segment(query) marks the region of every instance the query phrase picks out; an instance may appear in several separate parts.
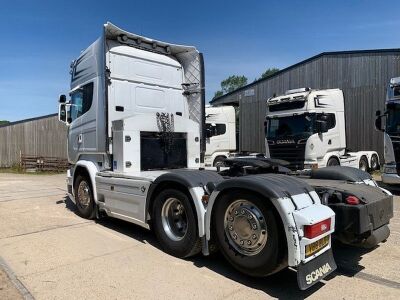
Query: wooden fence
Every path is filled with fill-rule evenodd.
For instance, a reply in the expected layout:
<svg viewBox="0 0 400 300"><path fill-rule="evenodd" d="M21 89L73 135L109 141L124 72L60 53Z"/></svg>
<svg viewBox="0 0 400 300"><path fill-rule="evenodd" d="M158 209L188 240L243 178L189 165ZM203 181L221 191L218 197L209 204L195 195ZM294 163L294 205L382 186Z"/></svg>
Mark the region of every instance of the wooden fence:
<svg viewBox="0 0 400 300"><path fill-rule="evenodd" d="M58 117L55 115L51 115L38 118L15 122L4 126L0 126L0 167L11 167L20 164L20 153L27 154L37 157L47 157L65 159L67 158L67 127L58 121Z"/></svg>

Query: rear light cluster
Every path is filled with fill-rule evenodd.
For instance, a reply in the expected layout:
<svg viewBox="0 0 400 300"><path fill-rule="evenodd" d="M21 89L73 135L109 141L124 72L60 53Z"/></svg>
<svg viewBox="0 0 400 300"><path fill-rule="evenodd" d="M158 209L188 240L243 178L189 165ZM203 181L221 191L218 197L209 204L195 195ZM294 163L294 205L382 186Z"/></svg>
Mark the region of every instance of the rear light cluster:
<svg viewBox="0 0 400 300"><path fill-rule="evenodd" d="M305 225L304 228L304 236L307 238L311 239L329 231L331 228L331 218L327 219L312 225Z"/></svg>
<svg viewBox="0 0 400 300"><path fill-rule="evenodd" d="M357 197L353 195L347 195L349 194L338 192L324 191L321 193L319 193L320 198L322 204L326 205L340 203L344 203L350 205L356 205L364 203Z"/></svg>
<svg viewBox="0 0 400 300"><path fill-rule="evenodd" d="M349 196L347 196L345 200L347 204L352 205L356 205L360 204L360 200L355 196L351 195Z"/></svg>

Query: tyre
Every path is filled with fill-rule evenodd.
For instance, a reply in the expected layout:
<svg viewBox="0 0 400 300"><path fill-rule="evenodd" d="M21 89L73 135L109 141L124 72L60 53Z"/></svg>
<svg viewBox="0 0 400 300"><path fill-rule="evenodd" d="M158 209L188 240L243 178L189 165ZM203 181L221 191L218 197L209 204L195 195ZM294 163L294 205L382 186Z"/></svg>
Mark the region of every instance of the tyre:
<svg viewBox="0 0 400 300"><path fill-rule="evenodd" d="M333 157L329 158L329 159L327 163L327 166L338 166L340 165L339 161L336 157Z"/></svg>
<svg viewBox="0 0 400 300"><path fill-rule="evenodd" d="M368 172L369 169L368 162L367 158L364 156L363 155L360 159L359 164L359 169L363 171Z"/></svg>
<svg viewBox="0 0 400 300"><path fill-rule="evenodd" d="M219 248L227 260L238 270L245 274L258 277L270 275L284 268L287 264L285 259L287 256L286 243L286 239L280 232L278 225L278 221L271 204L255 194L240 191L233 193L225 194L219 199L215 203L213 218L213 229Z"/></svg>
<svg viewBox="0 0 400 300"><path fill-rule="evenodd" d="M226 158L222 156L217 156L219 157L216 157L213 163L213 166L216 167L224 167L225 165L225 160Z"/></svg>
<svg viewBox="0 0 400 300"><path fill-rule="evenodd" d="M201 242L198 236L198 232L197 219L193 208L189 198L186 194L179 190L173 189L168 189L161 192L156 196L153 211L153 223L156 236L163 250L169 254L181 258L189 257L199 253L201 249Z"/></svg>
<svg viewBox="0 0 400 300"><path fill-rule="evenodd" d="M90 179L88 179L88 176L82 175L78 175L75 181L74 188L76 206L78 215L84 218L89 219L95 219L95 205L92 186Z"/></svg>
<svg viewBox="0 0 400 300"><path fill-rule="evenodd" d="M379 159L377 155L375 154L373 154L371 158L371 171L379 170L380 168Z"/></svg>

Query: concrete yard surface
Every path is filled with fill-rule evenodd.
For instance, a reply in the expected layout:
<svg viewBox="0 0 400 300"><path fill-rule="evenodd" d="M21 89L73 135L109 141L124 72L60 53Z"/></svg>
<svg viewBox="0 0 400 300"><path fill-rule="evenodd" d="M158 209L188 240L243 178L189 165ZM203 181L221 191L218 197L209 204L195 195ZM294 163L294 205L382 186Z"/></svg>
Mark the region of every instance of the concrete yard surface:
<svg viewBox="0 0 400 300"><path fill-rule="evenodd" d="M400 197L395 197L395 216L390 225L391 235L387 242L370 251L337 245L333 249L338 268L328 279L306 291L298 291L295 271L287 269L268 278L251 278L238 273L218 254L212 257L199 256L185 260L173 257L161 251L153 233L130 223L107 218L96 221L85 220L75 214L74 205L66 196L65 175L22 175L1 173L0 178L0 251L0 275L0 299L19 299L32 297L36 299L252 299L279 298L342 299L378 299L400 299Z"/></svg>

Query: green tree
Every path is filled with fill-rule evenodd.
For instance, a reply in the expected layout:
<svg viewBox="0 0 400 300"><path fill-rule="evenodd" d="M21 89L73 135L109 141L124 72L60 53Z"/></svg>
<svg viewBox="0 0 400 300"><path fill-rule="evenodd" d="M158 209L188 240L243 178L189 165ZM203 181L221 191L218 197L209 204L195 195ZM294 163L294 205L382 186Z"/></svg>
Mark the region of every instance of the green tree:
<svg viewBox="0 0 400 300"><path fill-rule="evenodd" d="M9 123L9 121L4 120L0 120L0 125L4 125Z"/></svg>
<svg viewBox="0 0 400 300"><path fill-rule="evenodd" d="M260 79L263 78L265 78L270 76L279 71L281 69L275 68L269 68L264 72L263 72Z"/></svg>
<svg viewBox="0 0 400 300"><path fill-rule="evenodd" d="M219 90L215 92L213 99L216 98L217 98L223 95L223 91Z"/></svg>
<svg viewBox="0 0 400 300"><path fill-rule="evenodd" d="M233 75L231 76L221 82L221 87L222 91L224 94L232 92L237 89L246 85L247 83L247 78L244 76Z"/></svg>
<svg viewBox="0 0 400 300"><path fill-rule="evenodd" d="M244 76L232 75L222 81L220 85L221 85L221 90L216 91L214 95L213 99L221 96L227 93L229 93L237 89L246 85L248 79Z"/></svg>

